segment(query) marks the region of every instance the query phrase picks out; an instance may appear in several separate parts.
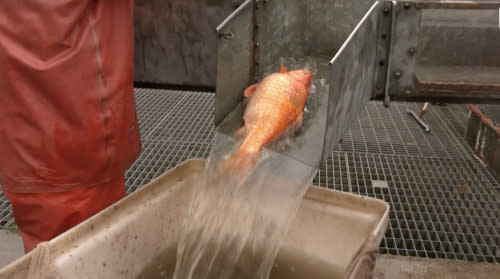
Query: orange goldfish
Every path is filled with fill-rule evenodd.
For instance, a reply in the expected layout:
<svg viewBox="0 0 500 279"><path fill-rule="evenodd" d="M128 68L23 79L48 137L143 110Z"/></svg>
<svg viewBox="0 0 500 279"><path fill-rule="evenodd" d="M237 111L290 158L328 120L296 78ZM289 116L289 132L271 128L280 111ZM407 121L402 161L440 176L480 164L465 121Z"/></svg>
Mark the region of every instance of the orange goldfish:
<svg viewBox="0 0 500 279"><path fill-rule="evenodd" d="M223 172L232 169L243 171L253 166L263 146L273 141L286 132L291 130L295 130L301 126L303 121L303 111L308 95L308 91L311 81L311 73L307 70L296 70L287 72L285 66L281 64L280 73L273 73L264 78L260 83L249 86L244 92L244 96L249 98L243 117L244 122L244 126L236 132L236 136L243 137L243 141L239 148L222 164L221 171Z"/></svg>

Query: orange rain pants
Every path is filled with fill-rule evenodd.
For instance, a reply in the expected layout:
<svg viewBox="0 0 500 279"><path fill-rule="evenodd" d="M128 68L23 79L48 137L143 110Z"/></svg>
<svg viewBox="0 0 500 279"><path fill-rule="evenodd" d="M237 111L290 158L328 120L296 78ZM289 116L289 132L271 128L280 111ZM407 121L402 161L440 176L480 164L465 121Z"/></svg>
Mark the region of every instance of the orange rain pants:
<svg viewBox="0 0 500 279"><path fill-rule="evenodd" d="M133 91L133 0L26 0L21 1L0 1L0 184L5 195L12 203L16 223L23 237L26 252L35 247L37 243L54 237L118 200L125 195L123 179L124 172L136 158L141 149Z"/></svg>

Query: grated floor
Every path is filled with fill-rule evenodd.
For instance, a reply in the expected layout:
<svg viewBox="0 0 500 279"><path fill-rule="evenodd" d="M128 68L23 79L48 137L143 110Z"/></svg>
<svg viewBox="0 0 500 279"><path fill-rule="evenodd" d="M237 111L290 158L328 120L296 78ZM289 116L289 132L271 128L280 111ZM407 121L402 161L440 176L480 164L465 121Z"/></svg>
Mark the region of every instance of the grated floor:
<svg viewBox="0 0 500 279"><path fill-rule="evenodd" d="M370 102L314 179L316 185L383 199L391 204L389 226L379 250L383 253L435 258L461 259L471 261L500 263L500 184L489 170L477 160L463 138L467 110L464 105L432 106L424 117L430 126L432 133L427 135L406 112L408 108L417 111L421 104L407 103L394 103L387 110L380 102ZM131 193L155 177L185 160L191 158L204 158L208 156L213 138L212 117L214 102L213 95L207 93L144 89L138 89L136 93L136 102L143 147L142 153L126 174L127 191ZM8 202L0 195L0 228L12 224L12 216Z"/></svg>

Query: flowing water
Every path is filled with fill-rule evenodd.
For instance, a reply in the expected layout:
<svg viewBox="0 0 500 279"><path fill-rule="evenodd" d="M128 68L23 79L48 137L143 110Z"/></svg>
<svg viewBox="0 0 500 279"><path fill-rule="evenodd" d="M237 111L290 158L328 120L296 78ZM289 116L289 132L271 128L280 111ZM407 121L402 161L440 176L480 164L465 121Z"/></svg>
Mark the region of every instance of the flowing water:
<svg viewBox="0 0 500 279"><path fill-rule="evenodd" d="M255 167L246 173L220 175L218 171L219 165L238 147L240 142L222 133L216 133L216 138L204 173L195 189L180 241L177 248L177 257L174 278L180 279L268 278L273 268L273 263L277 255L281 239L285 236L290 222L294 216L305 192L316 172L316 168L307 165L282 155L282 151L286 150L293 141L293 137L288 137L273 144L271 148L263 150ZM304 124L306 126L314 113L314 101L319 92L326 92L325 80L316 78L312 69L313 81L305 111ZM289 69L299 69L297 61L292 65L288 64ZM309 69L314 67L307 65Z"/></svg>

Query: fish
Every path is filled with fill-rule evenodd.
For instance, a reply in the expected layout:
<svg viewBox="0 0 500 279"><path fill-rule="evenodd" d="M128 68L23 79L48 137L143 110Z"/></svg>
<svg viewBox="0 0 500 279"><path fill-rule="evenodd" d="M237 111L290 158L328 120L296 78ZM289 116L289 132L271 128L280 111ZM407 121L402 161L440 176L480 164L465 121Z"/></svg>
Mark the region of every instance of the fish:
<svg viewBox="0 0 500 279"><path fill-rule="evenodd" d="M310 71L306 69L287 71L285 66L282 62L279 73L273 73L267 76L258 83L251 85L244 91L244 96L249 99L243 115L244 125L233 136L243 138L241 145L223 162L220 169L222 173L232 170L236 170L242 172L246 171L254 166L260 152L264 146L280 138L284 135L299 130L303 123L303 113L309 92L312 76Z"/></svg>

